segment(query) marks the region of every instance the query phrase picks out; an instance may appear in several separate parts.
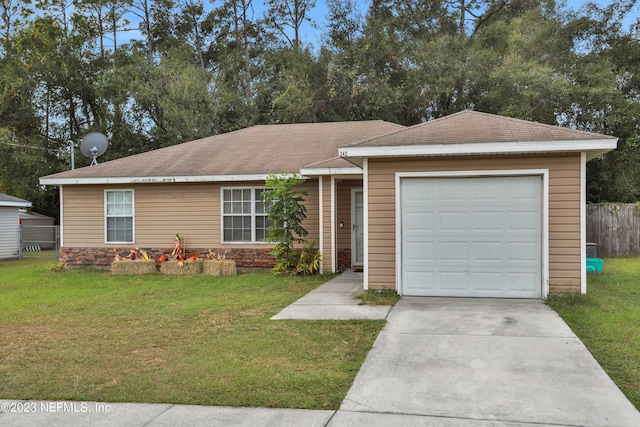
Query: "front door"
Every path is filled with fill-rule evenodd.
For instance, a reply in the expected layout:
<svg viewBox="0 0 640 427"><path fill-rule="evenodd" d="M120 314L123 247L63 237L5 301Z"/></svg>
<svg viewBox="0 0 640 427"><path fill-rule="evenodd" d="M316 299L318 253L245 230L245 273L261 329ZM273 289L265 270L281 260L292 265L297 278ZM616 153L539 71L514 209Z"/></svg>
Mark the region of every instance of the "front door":
<svg viewBox="0 0 640 427"><path fill-rule="evenodd" d="M357 265L362 266L364 261L364 238L363 215L364 211L363 192L362 188L352 188L351 195L352 207L351 211L352 225L352 242L351 247L352 261L351 259L352 266Z"/></svg>

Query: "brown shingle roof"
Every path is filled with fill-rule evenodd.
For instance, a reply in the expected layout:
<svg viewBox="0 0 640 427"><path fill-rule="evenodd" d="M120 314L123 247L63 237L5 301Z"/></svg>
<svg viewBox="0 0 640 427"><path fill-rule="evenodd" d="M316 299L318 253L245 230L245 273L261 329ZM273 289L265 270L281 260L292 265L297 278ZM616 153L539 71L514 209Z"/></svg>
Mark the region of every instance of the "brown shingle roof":
<svg viewBox="0 0 640 427"><path fill-rule="evenodd" d="M361 147L425 145L440 144L495 143L507 142L560 141L606 139L616 139L615 137L594 133L575 130L533 122L468 110L464 110L438 119L397 130L385 135L378 136L350 145Z"/></svg>
<svg viewBox="0 0 640 427"><path fill-rule="evenodd" d="M336 156L336 157L318 162L305 166L305 169L313 169L334 168L350 168L355 166L352 163L340 157Z"/></svg>
<svg viewBox="0 0 640 427"><path fill-rule="evenodd" d="M360 121L358 122L340 122L272 125L260 125L123 158L45 177L47 179L103 178L130 177L212 176L231 175L246 175L276 173L284 170L291 173L298 172L303 167L317 162L335 158L339 147L404 127L400 125L382 121Z"/></svg>

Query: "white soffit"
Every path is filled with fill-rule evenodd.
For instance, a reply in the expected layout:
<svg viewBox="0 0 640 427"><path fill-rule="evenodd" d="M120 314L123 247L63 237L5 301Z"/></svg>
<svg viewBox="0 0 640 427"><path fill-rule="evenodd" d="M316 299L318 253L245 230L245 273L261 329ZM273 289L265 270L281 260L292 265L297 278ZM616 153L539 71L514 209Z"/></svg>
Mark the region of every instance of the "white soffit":
<svg viewBox="0 0 640 427"><path fill-rule="evenodd" d="M72 185L95 184L139 184L162 183L190 183L213 182L231 182L254 181L266 181L268 174L248 174L246 175L221 175L199 176L168 176L146 177L96 177L74 178L40 178L40 185ZM290 176L293 174L275 174L279 176Z"/></svg>
<svg viewBox="0 0 640 427"><path fill-rule="evenodd" d="M339 148L339 156L345 158L370 157L401 157L424 156L471 155L512 154L575 152L587 152L587 159L594 158L616 148L618 139L613 137L608 139L548 141L523 141L492 143L435 144L423 145L377 146L354 146Z"/></svg>
<svg viewBox="0 0 640 427"><path fill-rule="evenodd" d="M354 166L352 167L328 168L302 168L300 171L301 174L307 176L320 176L343 175L363 175L363 170L358 167Z"/></svg>

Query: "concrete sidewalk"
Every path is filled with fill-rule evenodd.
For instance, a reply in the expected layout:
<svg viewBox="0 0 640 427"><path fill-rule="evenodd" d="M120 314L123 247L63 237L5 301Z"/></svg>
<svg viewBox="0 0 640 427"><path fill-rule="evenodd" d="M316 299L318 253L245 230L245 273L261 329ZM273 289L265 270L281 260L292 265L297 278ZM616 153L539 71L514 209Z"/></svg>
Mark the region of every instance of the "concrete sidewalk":
<svg viewBox="0 0 640 427"><path fill-rule="evenodd" d="M184 405L132 403L68 402L14 401L1 400L0 405L0 426L7 427L128 427L229 426L252 427L286 427L303 426L318 427L327 426L336 411L320 411L284 409L223 407L215 407Z"/></svg>
<svg viewBox="0 0 640 427"><path fill-rule="evenodd" d="M73 402L0 401L0 425L14 427L49 426L126 426L139 427L192 426L292 427L305 426L347 427L406 426L482 427L531 426L640 427L640 415L597 363L582 343L555 312L539 300L513 300L430 298L402 298L390 312L387 306L374 312L351 298L362 290L361 274L348 272L327 283L280 312L274 319L327 319L327 311L337 318L388 318L387 324L376 340L338 412L285 409L213 407L160 404Z"/></svg>
<svg viewBox="0 0 640 427"><path fill-rule="evenodd" d="M348 270L301 298L271 318L274 320L292 319L309 320L340 320L363 319L385 319L390 311L391 306L373 306L359 305L359 300L353 298L363 292L363 278L362 273L358 273L351 270Z"/></svg>

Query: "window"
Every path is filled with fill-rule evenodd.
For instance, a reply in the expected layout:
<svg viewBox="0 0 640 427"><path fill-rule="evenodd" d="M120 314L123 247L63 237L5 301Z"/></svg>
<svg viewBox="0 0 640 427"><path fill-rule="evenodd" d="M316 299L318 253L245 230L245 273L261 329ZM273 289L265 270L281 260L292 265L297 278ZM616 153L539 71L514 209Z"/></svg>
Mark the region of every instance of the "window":
<svg viewBox="0 0 640 427"><path fill-rule="evenodd" d="M105 192L105 217L106 243L134 243L134 230L133 221L134 203L133 190L109 190Z"/></svg>
<svg viewBox="0 0 640 427"><path fill-rule="evenodd" d="M268 233L268 229L272 223L268 218L263 201L263 196L264 188L222 188L222 216L223 242L264 242Z"/></svg>

